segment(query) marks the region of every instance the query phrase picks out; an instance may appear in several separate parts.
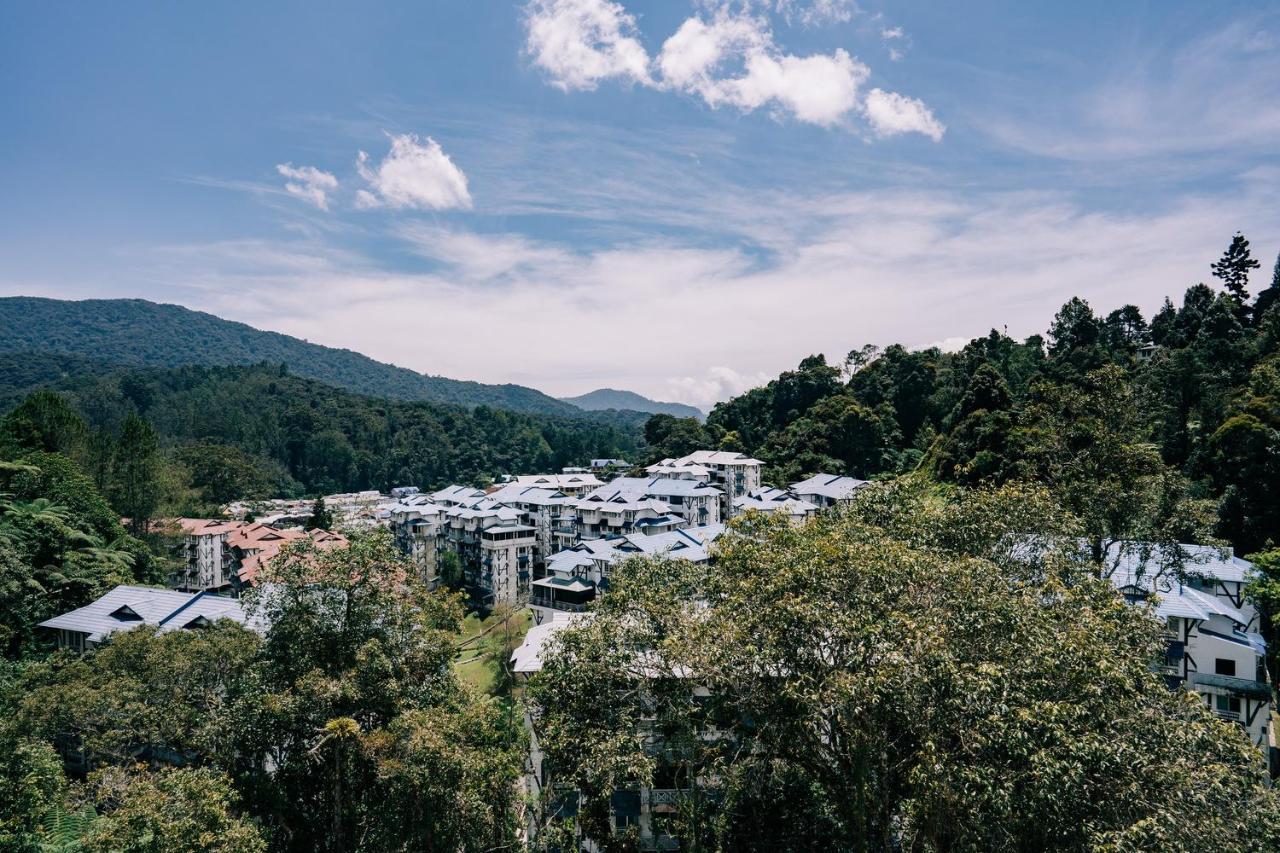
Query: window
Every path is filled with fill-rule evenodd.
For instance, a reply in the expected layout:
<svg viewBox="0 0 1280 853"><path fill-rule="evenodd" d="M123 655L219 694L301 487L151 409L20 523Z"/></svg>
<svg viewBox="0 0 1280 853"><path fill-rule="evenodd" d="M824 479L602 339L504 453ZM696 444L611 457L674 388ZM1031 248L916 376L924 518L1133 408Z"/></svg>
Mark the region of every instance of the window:
<svg viewBox="0 0 1280 853"><path fill-rule="evenodd" d="M639 815L629 815L619 814L614 816L614 823L615 831L622 832L631 827L639 827Z"/></svg>
<svg viewBox="0 0 1280 853"><path fill-rule="evenodd" d="M1217 658L1215 661L1215 674L1227 676L1236 676L1236 665L1234 660Z"/></svg>
<svg viewBox="0 0 1280 853"><path fill-rule="evenodd" d="M1223 694L1218 694L1216 697L1216 709L1219 713L1239 715L1241 707L1240 700L1237 696L1230 696Z"/></svg>

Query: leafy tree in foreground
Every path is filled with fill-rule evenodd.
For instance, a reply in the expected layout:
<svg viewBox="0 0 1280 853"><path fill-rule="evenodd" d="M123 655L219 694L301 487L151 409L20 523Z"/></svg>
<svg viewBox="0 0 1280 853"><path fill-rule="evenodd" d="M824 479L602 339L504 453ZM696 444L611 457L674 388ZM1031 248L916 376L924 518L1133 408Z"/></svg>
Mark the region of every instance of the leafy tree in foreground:
<svg viewBox="0 0 1280 853"><path fill-rule="evenodd" d="M208 769L169 768L153 772L139 772L113 767L95 773L90 778L87 793L101 814L81 843L85 853L184 853L189 850L210 853L265 853L267 844L259 828L235 813L237 798L226 776Z"/></svg>
<svg viewBox="0 0 1280 853"><path fill-rule="evenodd" d="M227 710L225 726L240 733L233 762L239 787L276 831L276 842L288 850L348 851L361 850L482 851L513 844L516 809L514 785L521 759L518 722L509 709L467 692L454 678L452 664L462 613L458 595L429 591L384 531L355 537L349 548L322 552L305 540L273 559L262 585L249 599L250 610L272 626L261 649L255 684L238 695Z"/></svg>
<svg viewBox="0 0 1280 853"><path fill-rule="evenodd" d="M1027 554L1019 547L1028 531L1060 536L1073 529L1042 492L1018 487L947 498L917 484L868 488L851 512L798 527L751 517L724 544L714 567L640 560L619 571L591 620L560 632L532 687L548 762L583 793L577 818L586 833L610 846L609 797L639 780L683 792L672 830L689 850L967 851L1273 849L1280 841L1280 805L1256 748L1236 729L1219 721L1190 693L1169 691L1149 666L1164 650L1160 624L1065 553ZM789 810L782 795L803 796L803 814ZM660 747L649 745L648 732L661 733Z"/></svg>

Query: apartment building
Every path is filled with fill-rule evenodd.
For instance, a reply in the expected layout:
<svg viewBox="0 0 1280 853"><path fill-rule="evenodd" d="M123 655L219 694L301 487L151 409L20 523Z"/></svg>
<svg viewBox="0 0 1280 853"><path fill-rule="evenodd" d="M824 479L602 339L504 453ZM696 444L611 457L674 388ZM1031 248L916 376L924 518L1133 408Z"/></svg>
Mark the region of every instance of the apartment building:
<svg viewBox="0 0 1280 853"><path fill-rule="evenodd" d="M618 477L598 492L613 490L639 498L650 498L659 500L668 505L670 514L678 516L690 525L718 524L721 520L721 505L722 491L718 488L700 480L654 476L646 478Z"/></svg>
<svg viewBox="0 0 1280 853"><path fill-rule="evenodd" d="M582 612L599 594L607 592L614 569L621 562L636 556L659 556L701 563L710 561L712 544L726 531L721 523L653 533L635 533L607 538L584 541L549 558L546 565L544 577L534 580L530 605L538 625L562 612Z"/></svg>
<svg viewBox="0 0 1280 853"><path fill-rule="evenodd" d="M587 472L570 472L558 474L542 474L517 476L513 481L518 485L528 487L529 486L558 491L567 496L572 497L580 496L605 484L595 474Z"/></svg>
<svg viewBox="0 0 1280 853"><path fill-rule="evenodd" d="M688 469L697 466L707 470L709 483L721 489L721 518L729 518L733 514L733 501L760 487L763 463L744 454L730 451L700 450L677 459L667 459L657 464L673 470Z"/></svg>
<svg viewBox="0 0 1280 853"><path fill-rule="evenodd" d="M1266 667L1266 642L1258 632L1258 610L1242 595L1253 570L1252 564L1233 555L1230 550L1190 545L1181 545L1183 561L1178 571L1162 571L1157 564L1160 553L1141 543L1126 542L1112 545L1105 564L1112 569L1111 581L1130 603L1151 606L1154 614L1166 627L1166 655L1157 668L1172 688L1180 687L1197 693L1208 708L1222 719L1241 725L1257 746L1267 751L1271 735L1272 690Z"/></svg>
<svg viewBox="0 0 1280 853"><path fill-rule="evenodd" d="M419 568L422 579L433 589L439 582L439 558L443 549L444 529L447 523L447 507L432 501L429 495L412 495L389 507L388 524L399 547Z"/></svg>
<svg viewBox="0 0 1280 853"><path fill-rule="evenodd" d="M541 567L549 556L558 551L565 537L557 538L556 533L577 536L571 520L575 517L573 499L559 490L511 483L487 495L489 499L521 511L524 515L524 522L535 528L536 549L534 558L535 566Z"/></svg>
<svg viewBox="0 0 1280 853"><path fill-rule="evenodd" d="M170 576L169 585L178 591L191 592L230 590L235 576L234 558L227 544L229 535L243 526L243 522L215 519L177 518L176 523L184 536L178 555L180 567Z"/></svg>

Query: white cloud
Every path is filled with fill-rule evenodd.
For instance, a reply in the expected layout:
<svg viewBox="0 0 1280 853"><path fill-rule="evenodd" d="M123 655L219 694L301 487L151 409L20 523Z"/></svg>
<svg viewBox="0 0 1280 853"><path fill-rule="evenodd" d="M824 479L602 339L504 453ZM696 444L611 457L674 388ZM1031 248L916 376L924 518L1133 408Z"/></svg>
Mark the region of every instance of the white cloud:
<svg viewBox="0 0 1280 853"><path fill-rule="evenodd" d="M696 17L689 18L664 44L658 60L664 86L700 96L712 108L727 104L749 112L771 103L803 122L827 126L834 125L857 106L858 87L869 76L869 69L840 48L833 53L798 57L777 50L765 19L722 12L709 22ZM726 66L736 64L742 68L736 76L728 76Z"/></svg>
<svg viewBox="0 0 1280 853"><path fill-rule="evenodd" d="M376 207L431 209L469 208L472 203L465 174L457 167L434 139L427 137L424 141L412 134L390 136L391 150L375 168L370 166L369 154L359 151L357 167L360 176L368 182L370 189L357 191L356 206L366 209Z"/></svg>
<svg viewBox="0 0 1280 853"><path fill-rule="evenodd" d="M849 21L858 9L851 0L819 0L803 5L784 0L775 3L701 4L713 10L708 18L699 13L686 19L665 42L654 60L639 41L635 18L620 4L609 0L530 0L525 8L527 50L535 65L547 72L553 85L564 90L593 89L603 80L618 79L697 96L712 108L731 107L748 113L765 107L801 122L832 128L865 108L859 103L859 89L870 75L870 69L843 49L803 57L779 49L769 24L768 11L809 24ZM916 131L939 139L943 129L921 101L883 93L873 112L882 122L873 125L879 136ZM890 57L900 59L901 52L894 49Z"/></svg>
<svg viewBox="0 0 1280 853"><path fill-rule="evenodd" d="M701 376L685 376L675 377L667 381L667 397L690 403L708 410L717 402L726 400L754 387L765 384L773 377L765 371L744 373L727 366L710 366Z"/></svg>
<svg viewBox="0 0 1280 853"><path fill-rule="evenodd" d="M547 73L553 85L565 91L594 89L600 81L615 78L651 85L648 53L637 38L635 20L620 4L606 0L531 0L525 10L527 33L526 48L534 64Z"/></svg>
<svg viewBox="0 0 1280 853"><path fill-rule="evenodd" d="M868 93L865 102L865 113L875 132L881 136L891 136L904 133L920 133L940 143L946 127L935 118L931 110L921 100L875 88Z"/></svg>
<svg viewBox="0 0 1280 853"><path fill-rule="evenodd" d="M276 165L277 172L286 179L285 189L289 194L306 201L323 210L328 210L328 193L338 187L338 181L334 175L310 166L295 167L291 162Z"/></svg>
<svg viewBox="0 0 1280 853"><path fill-rule="evenodd" d="M887 27L881 29L881 38L887 41L899 39L903 38L905 34L903 29L900 27Z"/></svg>

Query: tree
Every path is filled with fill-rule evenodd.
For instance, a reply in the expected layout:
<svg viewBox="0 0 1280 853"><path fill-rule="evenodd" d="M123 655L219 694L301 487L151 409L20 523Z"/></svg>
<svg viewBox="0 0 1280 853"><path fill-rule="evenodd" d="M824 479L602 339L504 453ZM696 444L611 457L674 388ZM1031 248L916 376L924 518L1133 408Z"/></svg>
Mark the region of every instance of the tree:
<svg viewBox="0 0 1280 853"><path fill-rule="evenodd" d="M313 505L311 514L305 525L305 529L310 530L316 529L327 530L331 529L333 525L333 518L327 507L323 497L317 497Z"/></svg>
<svg viewBox="0 0 1280 853"><path fill-rule="evenodd" d="M63 396L52 391L37 391L26 398L0 422L0 446L9 443L23 450L76 455L84 449L89 432L85 422Z"/></svg>
<svg viewBox="0 0 1280 853"><path fill-rule="evenodd" d="M42 741L23 736L11 722L0 723L0 849L22 853L42 853L54 819L66 796L67 784L63 774L61 758L50 745Z"/></svg>
<svg viewBox="0 0 1280 853"><path fill-rule="evenodd" d="M552 780L579 789L577 824L606 850L623 848L609 830L609 804L614 792L640 783L676 791L677 811L669 828L686 849L916 851L1192 849L1223 838L1237 850L1275 846L1280 805L1257 750L1238 729L1221 725L1195 696L1168 690L1149 666L1163 651L1162 626L1145 607L1127 605L1111 585L1074 560L1074 549L1031 551L1020 547L1029 532L1068 542L1074 525L1041 490L1019 486L943 497L926 484L906 482L862 490L849 513L825 516L797 529L781 520L751 518L724 542L711 567L663 560L637 560L620 567L591 619L558 631L529 690ZM803 798L803 815L791 812L779 792Z"/></svg>
<svg viewBox="0 0 1280 853"><path fill-rule="evenodd" d="M501 706L488 713L475 706L485 701L465 691L454 678L452 664L462 611L457 594L428 591L413 565L400 554L384 530L354 536L348 549L321 551L306 539L288 547L269 564L261 584L246 600L252 614L271 626L259 654L255 687L234 697L225 723L240 733L235 757L228 760L240 788L289 849L330 851L371 850L477 851L513 843L516 811L514 784L521 760L513 715ZM444 793L442 779L431 778L432 766L469 786ZM462 729L477 723L464 742L441 739L440 731ZM459 809L459 803L482 803L485 808Z"/></svg>
<svg viewBox="0 0 1280 853"><path fill-rule="evenodd" d="M265 838L257 826L237 812L238 799L225 775L206 768L168 768L150 772L111 767L97 772L89 779L88 794L102 814L82 841L85 853L178 853L195 850L211 853L265 853L267 846Z"/></svg>
<svg viewBox="0 0 1280 853"><path fill-rule="evenodd" d="M136 536L144 535L148 531L151 519L160 499L159 474L158 438L153 426L131 413L124 422L118 442L111 494L113 505L128 521L128 529Z"/></svg>
<svg viewBox="0 0 1280 853"><path fill-rule="evenodd" d="M1084 376L1082 387L1044 383L1037 386L1016 430L1019 456L1018 467L1021 477L1044 485L1081 522L1091 559L1100 575L1109 576L1132 542L1142 549L1145 560L1174 571L1181 569L1182 551L1178 544L1211 538L1212 505L1192 498L1186 478L1164 464L1138 409L1132 387L1123 371L1112 365Z"/></svg>
<svg viewBox="0 0 1280 853"><path fill-rule="evenodd" d="M1259 293L1252 309L1253 320L1259 322L1280 296L1280 254L1276 260L1270 285Z"/></svg>
<svg viewBox="0 0 1280 853"><path fill-rule="evenodd" d="M1251 256L1249 241L1238 231L1234 236L1230 245L1219 260L1211 264L1213 275L1221 280L1225 288L1242 306L1247 303L1249 297L1247 288L1250 271L1259 267L1260 263Z"/></svg>

